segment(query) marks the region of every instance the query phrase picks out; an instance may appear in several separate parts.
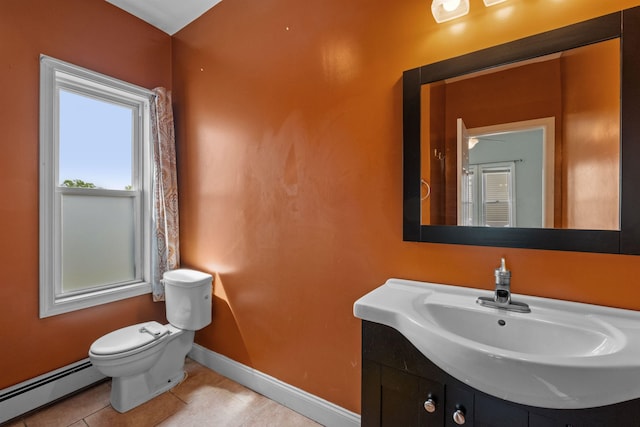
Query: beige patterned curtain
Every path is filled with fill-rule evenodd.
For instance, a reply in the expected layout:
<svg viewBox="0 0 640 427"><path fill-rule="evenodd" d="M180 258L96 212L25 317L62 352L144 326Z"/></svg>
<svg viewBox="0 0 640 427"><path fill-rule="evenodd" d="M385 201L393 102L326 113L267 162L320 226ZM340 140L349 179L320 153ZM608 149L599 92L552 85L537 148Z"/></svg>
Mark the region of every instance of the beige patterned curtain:
<svg viewBox="0 0 640 427"><path fill-rule="evenodd" d="M155 230L153 254L153 275L152 288L154 301L164 301L164 287L161 280L164 272L179 267L179 231L178 194L176 170L175 137L171 98L171 92L163 88L157 88L153 90L154 95L151 104L151 134L153 147L154 169L154 207L153 218Z"/></svg>

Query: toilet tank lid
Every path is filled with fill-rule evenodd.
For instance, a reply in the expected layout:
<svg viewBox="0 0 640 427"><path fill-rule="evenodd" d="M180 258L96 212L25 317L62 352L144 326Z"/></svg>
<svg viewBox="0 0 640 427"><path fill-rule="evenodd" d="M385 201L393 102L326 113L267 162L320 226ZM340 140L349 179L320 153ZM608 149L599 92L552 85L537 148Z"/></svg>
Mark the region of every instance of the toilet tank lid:
<svg viewBox="0 0 640 427"><path fill-rule="evenodd" d="M125 327L109 333L96 340L90 347L90 352L97 355L108 355L122 353L137 349L158 340L167 335L169 331L166 327L155 321L151 321Z"/></svg>
<svg viewBox="0 0 640 427"><path fill-rule="evenodd" d="M174 270L168 271L163 274L163 280L173 285L187 287L194 286L198 286L212 281L212 275L202 272L190 269L178 269Z"/></svg>

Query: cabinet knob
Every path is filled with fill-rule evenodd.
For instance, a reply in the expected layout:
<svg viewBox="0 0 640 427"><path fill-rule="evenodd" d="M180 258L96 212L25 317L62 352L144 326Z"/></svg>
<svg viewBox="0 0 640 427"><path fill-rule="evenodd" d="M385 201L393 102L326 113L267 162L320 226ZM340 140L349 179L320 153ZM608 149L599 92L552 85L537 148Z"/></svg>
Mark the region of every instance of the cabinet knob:
<svg viewBox="0 0 640 427"><path fill-rule="evenodd" d="M459 409L453 413L453 418L454 422L458 425L462 425L465 424L465 414L463 410Z"/></svg>
<svg viewBox="0 0 640 427"><path fill-rule="evenodd" d="M434 399L430 398L424 402L424 409L429 413L434 413L436 410L436 403Z"/></svg>

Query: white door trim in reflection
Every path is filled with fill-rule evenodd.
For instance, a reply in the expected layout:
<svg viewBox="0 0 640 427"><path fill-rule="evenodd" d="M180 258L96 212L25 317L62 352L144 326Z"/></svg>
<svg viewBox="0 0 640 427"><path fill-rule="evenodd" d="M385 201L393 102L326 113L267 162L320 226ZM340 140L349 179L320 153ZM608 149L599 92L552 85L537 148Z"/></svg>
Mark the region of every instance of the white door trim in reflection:
<svg viewBox="0 0 640 427"><path fill-rule="evenodd" d="M457 174L459 181L457 186L458 190L458 224L462 225L463 214L462 210L463 202L463 183L464 171L469 169L469 150L470 146L483 138L497 140L506 134L536 130L542 130L542 170L541 174L542 202L542 217L540 226L547 228L554 228L554 210L555 182L554 178L555 170L555 117L544 118L465 129L462 120L458 119L458 149ZM508 159L518 161L522 159ZM466 140L466 144L461 143Z"/></svg>

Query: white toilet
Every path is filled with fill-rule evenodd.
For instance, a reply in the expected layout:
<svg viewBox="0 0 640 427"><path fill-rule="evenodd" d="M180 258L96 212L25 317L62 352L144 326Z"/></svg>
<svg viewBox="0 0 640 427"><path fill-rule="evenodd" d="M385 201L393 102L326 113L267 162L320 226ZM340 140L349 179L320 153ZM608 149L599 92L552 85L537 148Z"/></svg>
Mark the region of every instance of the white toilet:
<svg viewBox="0 0 640 427"><path fill-rule="evenodd" d="M111 406L119 412L125 412L172 388L184 378L184 363L186 355L192 348L195 332L211 323L211 298L212 276L202 272L186 269L178 269L164 273L166 317L170 324L164 325L154 321L146 322L122 328L107 334L96 340L90 347L89 357L93 365L104 375L112 377Z"/></svg>

